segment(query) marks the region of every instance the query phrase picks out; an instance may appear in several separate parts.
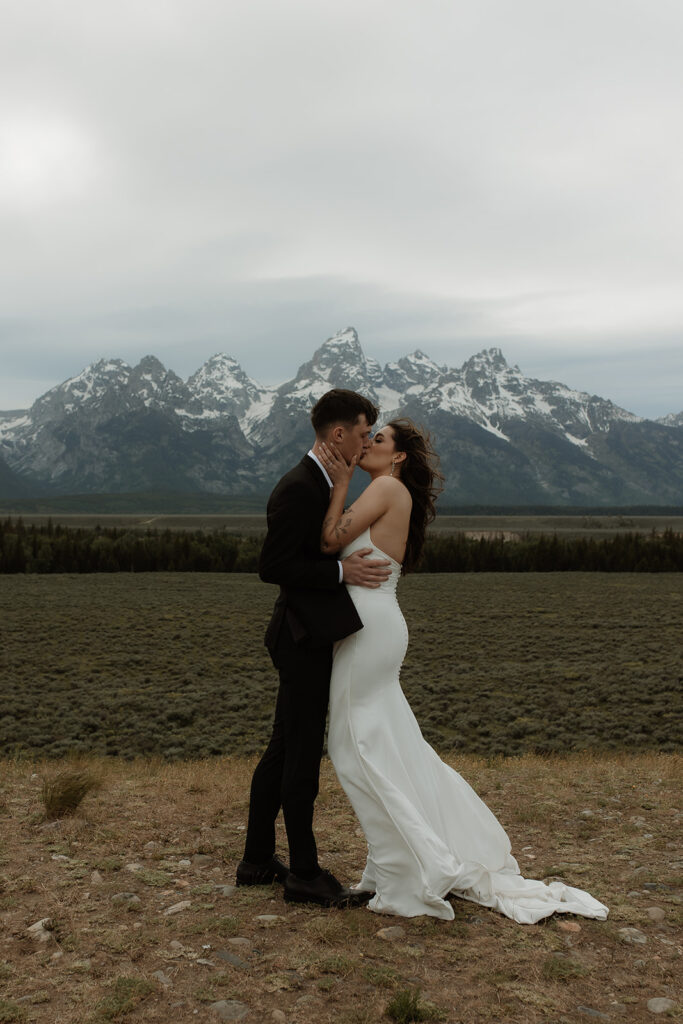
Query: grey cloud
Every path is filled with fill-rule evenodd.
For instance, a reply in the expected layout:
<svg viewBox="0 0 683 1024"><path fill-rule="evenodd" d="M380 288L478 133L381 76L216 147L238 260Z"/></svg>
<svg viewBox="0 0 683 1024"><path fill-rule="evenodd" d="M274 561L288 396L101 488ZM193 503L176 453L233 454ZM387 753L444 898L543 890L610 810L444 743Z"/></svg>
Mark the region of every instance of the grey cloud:
<svg viewBox="0 0 683 1024"><path fill-rule="evenodd" d="M459 2L384 0L328 5L318 1L168 0L163 4L36 1L14 6L4 21L0 74L0 166L3 128L25 120L38 140L41 125L65 126L64 153L44 154L42 168L54 166L37 193L18 200L22 180L0 189L3 328L0 337L3 376L30 379L36 361L65 377L102 353L131 359L152 349L179 372L190 373L193 355L226 348L257 378L283 379L339 326L354 323L369 354L389 360L419 345L440 361L461 361L483 344L499 344L514 363L528 351L539 366L571 367L574 352L586 391L622 382L599 370L598 351L607 365L629 329L633 346L661 338L658 360L643 357L637 371L639 411L676 398L660 386L658 373L676 379L683 300L680 289L683 192L679 103L683 79L679 50L683 9L672 0L646 6L637 0L577 0L569 6L538 0ZM624 395L628 398L630 369L623 364ZM71 181L63 173L72 144Z"/></svg>
<svg viewBox="0 0 683 1024"><path fill-rule="evenodd" d="M496 346L529 377L558 380L574 388L607 397L636 414L655 418L680 409L683 354L675 336L633 334L610 338L583 339L580 351L568 339L559 347L553 338L487 332L484 328L486 305L426 300L419 294L394 293L365 284L328 278L251 283L225 292L221 300L207 305L174 305L120 309L107 314L40 322L0 322L0 344L9 376L21 377L26 346L34 355L35 387L29 379L22 383L23 401L15 401L10 390L0 387L0 409L24 404L97 358L115 356L134 363L149 352L185 378L215 352L223 351L237 358L249 374L263 383L280 383L290 378L320 344L337 329L351 324L357 328L365 354L384 364L419 348L440 364L458 366L480 349ZM263 308L269 309L269 320L263 319Z"/></svg>

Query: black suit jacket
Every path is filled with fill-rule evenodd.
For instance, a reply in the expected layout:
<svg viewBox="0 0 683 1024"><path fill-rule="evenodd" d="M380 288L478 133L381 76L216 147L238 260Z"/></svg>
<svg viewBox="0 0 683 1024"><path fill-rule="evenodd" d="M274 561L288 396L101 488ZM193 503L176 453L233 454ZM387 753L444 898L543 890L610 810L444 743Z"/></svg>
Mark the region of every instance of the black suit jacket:
<svg viewBox="0 0 683 1024"><path fill-rule="evenodd" d="M278 482L269 499L267 507L268 532L259 559L259 575L264 582L278 584L281 588L266 635L265 643L273 656L283 624L287 624L293 640L297 646L309 640L314 647L332 643L362 628L362 623L345 586L339 582L339 567L336 555L325 555L320 550L321 527L329 504L329 486L317 464L307 455Z"/></svg>

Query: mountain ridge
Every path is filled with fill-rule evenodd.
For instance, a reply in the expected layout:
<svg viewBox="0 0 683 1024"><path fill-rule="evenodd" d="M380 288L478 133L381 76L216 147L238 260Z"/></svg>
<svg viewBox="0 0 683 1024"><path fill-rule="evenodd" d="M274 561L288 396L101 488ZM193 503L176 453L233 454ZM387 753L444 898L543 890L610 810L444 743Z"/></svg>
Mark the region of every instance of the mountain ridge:
<svg viewBox="0 0 683 1024"><path fill-rule="evenodd" d="M266 491L310 442L310 407L330 387L348 387L368 395L381 409L381 419L402 413L430 426L447 476L446 498L459 504L678 504L683 490L683 413L657 421L641 418L606 399L570 388L561 383L524 377L518 366L510 366L499 348L482 349L457 368L437 364L420 349L384 366L364 353L355 328L347 327L328 338L287 382L265 386L249 377L234 357L217 352L184 381L150 354L133 367L120 359L100 359L39 397L30 409L0 412L0 454L9 471L0 475L0 497L11 497L12 486L44 493L117 493L158 488L212 494L246 494Z"/></svg>

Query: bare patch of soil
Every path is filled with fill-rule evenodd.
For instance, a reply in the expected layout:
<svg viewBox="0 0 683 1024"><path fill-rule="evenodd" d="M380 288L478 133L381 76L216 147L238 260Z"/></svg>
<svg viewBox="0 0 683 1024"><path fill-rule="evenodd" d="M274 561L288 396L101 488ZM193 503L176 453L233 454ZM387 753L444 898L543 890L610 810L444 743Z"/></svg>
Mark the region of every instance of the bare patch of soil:
<svg viewBox="0 0 683 1024"><path fill-rule="evenodd" d="M681 898L680 807L681 757L675 754L577 755L562 757L448 758L490 805L510 834L515 854L528 877L558 876L593 893L611 908L607 923L559 915L534 926L520 926L490 911L455 900L455 921L389 918L361 909L342 911L284 904L279 886L233 889L235 867L241 856L253 759L221 758L190 762L90 760L84 763L104 780L101 788L87 795L74 816L46 822L41 801L42 774L70 767L70 761L7 760L0 765L0 915L0 1021L34 1021L52 1024L99 1024L103 1021L186 1022L219 1020L212 1003L242 1004L245 1024L276 1020L300 1024L380 1024L398 995L421 990L420 1003L446 1024L572 1024L586 1020L653 1021L646 1002L654 997L674 1000L669 1016L680 1017ZM346 883L358 877L365 858L364 839L329 763L325 762L316 823L322 862ZM399 925L404 933L390 942L376 936L379 929ZM27 931L46 917L44 942ZM285 835L279 830L280 851L286 855Z"/></svg>

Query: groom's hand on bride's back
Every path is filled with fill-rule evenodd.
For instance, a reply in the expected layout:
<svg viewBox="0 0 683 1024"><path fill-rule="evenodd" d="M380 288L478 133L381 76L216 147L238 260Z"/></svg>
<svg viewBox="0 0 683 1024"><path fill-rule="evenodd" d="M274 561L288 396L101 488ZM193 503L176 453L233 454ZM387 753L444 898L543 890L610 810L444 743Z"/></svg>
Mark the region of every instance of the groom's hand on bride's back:
<svg viewBox="0 0 683 1024"><path fill-rule="evenodd" d="M342 560L343 574L343 581L348 584L357 585L373 588L379 587L391 574L389 560L368 559L364 556L372 553L373 549L369 547L357 550Z"/></svg>

